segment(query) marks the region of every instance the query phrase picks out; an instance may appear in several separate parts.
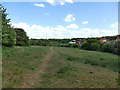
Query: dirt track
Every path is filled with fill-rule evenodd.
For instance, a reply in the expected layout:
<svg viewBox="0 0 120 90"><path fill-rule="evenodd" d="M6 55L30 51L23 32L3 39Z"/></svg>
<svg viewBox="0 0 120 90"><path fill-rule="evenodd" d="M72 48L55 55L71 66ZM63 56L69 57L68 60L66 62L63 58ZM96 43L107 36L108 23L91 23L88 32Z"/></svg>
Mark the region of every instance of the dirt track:
<svg viewBox="0 0 120 90"><path fill-rule="evenodd" d="M49 66L50 59L51 61L53 57L52 56L54 55L53 48L52 46L50 49L50 51L46 57L45 56L44 61L43 59L41 65L40 63L40 68L37 69L32 75L28 75L27 78L29 79L26 79L23 83L22 88L32 88L32 86L34 86L37 81L41 81L41 78L42 74L46 72L46 70Z"/></svg>

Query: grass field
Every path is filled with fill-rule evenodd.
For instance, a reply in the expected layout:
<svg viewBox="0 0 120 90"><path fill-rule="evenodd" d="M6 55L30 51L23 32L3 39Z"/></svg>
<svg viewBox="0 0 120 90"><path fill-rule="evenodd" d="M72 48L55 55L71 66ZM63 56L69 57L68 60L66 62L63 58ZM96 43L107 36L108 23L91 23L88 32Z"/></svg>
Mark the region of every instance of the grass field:
<svg viewBox="0 0 120 90"><path fill-rule="evenodd" d="M3 47L2 58L3 56L3 88L107 88L113 88L117 87L117 80L118 76L117 72L118 62L118 56L113 54L92 51L82 50L75 48L52 47L51 47L29 46L31 47L17 47L11 48Z"/></svg>

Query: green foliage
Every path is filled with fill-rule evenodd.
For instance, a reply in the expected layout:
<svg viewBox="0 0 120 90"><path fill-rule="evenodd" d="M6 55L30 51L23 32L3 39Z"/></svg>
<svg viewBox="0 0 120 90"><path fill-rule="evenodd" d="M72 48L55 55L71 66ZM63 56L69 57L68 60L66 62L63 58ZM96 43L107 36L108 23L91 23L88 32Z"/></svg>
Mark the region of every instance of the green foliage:
<svg viewBox="0 0 120 90"><path fill-rule="evenodd" d="M120 86L120 76L118 76L118 79L116 79L118 86Z"/></svg>
<svg viewBox="0 0 120 90"><path fill-rule="evenodd" d="M31 45L45 46L61 46L61 44L64 44L69 42L71 40L69 39L31 39Z"/></svg>
<svg viewBox="0 0 120 90"><path fill-rule="evenodd" d="M16 34L14 30L10 25L10 23L9 25L10 19L7 19L7 15L9 15L5 13L6 11L7 10L3 8L1 4L0 6L2 7L1 11L2 9L1 13L2 11L2 44L6 46L9 46L10 47L15 45L16 43Z"/></svg>
<svg viewBox="0 0 120 90"><path fill-rule="evenodd" d="M113 44L111 43L104 43L104 44L101 49L102 49L103 52L108 52L112 53L113 49Z"/></svg>
<svg viewBox="0 0 120 90"><path fill-rule="evenodd" d="M83 44L82 44L81 48L87 50L101 51L104 52L112 53L120 55L120 41L113 43L101 43L103 44L99 43L99 40L95 39L87 39L85 43Z"/></svg>
<svg viewBox="0 0 120 90"><path fill-rule="evenodd" d="M92 43L98 43L100 42L96 39L91 39L93 38L87 40L87 42L91 44Z"/></svg>
<svg viewBox="0 0 120 90"><path fill-rule="evenodd" d="M23 29L19 28L16 28L14 29L16 33L16 45L20 46L24 46L29 45L29 39L26 34L26 33Z"/></svg>
<svg viewBox="0 0 120 90"><path fill-rule="evenodd" d="M69 47L78 48L80 46L77 44L63 44L63 47Z"/></svg>
<svg viewBox="0 0 120 90"><path fill-rule="evenodd" d="M91 43L91 49L95 51L101 50L100 49L100 44L98 43Z"/></svg>
<svg viewBox="0 0 120 90"><path fill-rule="evenodd" d="M120 41L116 42L113 46L113 49L112 53L120 55Z"/></svg>
<svg viewBox="0 0 120 90"><path fill-rule="evenodd" d="M95 50L96 51L100 49L100 44L98 40L96 39L89 39L84 43L83 43L81 47L82 49L91 50Z"/></svg>
<svg viewBox="0 0 120 90"><path fill-rule="evenodd" d="M87 42L86 42L82 44L81 48L86 50L90 50L90 48L91 48L89 43Z"/></svg>
<svg viewBox="0 0 120 90"><path fill-rule="evenodd" d="M113 36L105 36L102 38L109 38L118 37L120 35L117 35Z"/></svg>

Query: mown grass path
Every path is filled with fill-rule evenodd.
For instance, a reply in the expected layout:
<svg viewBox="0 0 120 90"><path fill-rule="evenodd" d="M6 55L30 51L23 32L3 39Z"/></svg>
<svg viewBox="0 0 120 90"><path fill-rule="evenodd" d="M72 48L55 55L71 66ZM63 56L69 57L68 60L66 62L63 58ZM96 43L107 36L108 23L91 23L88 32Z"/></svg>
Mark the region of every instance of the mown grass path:
<svg viewBox="0 0 120 90"><path fill-rule="evenodd" d="M34 71L32 75L28 75L28 78L27 76L28 80L27 78L23 83L22 89L23 88L32 88L32 86L33 86L38 82L36 81L41 81L42 77L41 77L43 73L45 73L47 68L49 67L49 63L52 59L54 57L52 57L54 53L53 48L54 47L50 47L50 51L47 56L43 59L40 65L40 69L39 67L36 71Z"/></svg>

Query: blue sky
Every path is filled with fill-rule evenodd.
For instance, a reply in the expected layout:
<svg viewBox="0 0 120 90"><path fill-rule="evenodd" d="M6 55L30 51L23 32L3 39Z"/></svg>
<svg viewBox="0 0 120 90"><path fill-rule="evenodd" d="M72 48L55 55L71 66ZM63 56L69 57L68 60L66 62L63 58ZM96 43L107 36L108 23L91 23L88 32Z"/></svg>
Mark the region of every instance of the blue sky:
<svg viewBox="0 0 120 90"><path fill-rule="evenodd" d="M18 27L22 28L26 31L29 38L69 38L88 37L95 37L116 35L118 32L117 28L118 16L118 3L116 2L74 2L71 0L66 0L69 2L62 2L56 3L51 0L51 2L6 2L2 3L5 8L7 9L7 13L9 13L8 19L9 17L11 20L11 24L15 26L13 27Z"/></svg>

